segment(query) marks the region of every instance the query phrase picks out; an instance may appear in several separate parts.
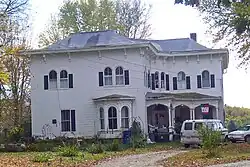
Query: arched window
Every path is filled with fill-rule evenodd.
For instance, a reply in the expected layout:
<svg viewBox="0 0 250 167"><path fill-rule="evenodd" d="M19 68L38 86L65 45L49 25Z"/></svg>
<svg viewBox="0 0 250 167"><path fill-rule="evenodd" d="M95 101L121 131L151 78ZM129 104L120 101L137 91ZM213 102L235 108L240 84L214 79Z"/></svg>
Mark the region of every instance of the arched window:
<svg viewBox="0 0 250 167"><path fill-rule="evenodd" d="M163 72L161 72L161 88L165 88L165 73Z"/></svg>
<svg viewBox="0 0 250 167"><path fill-rule="evenodd" d="M99 113L100 111L99 115L100 113L100 127L101 129L105 129L104 116L104 110L101 106Z"/></svg>
<svg viewBox="0 0 250 167"><path fill-rule="evenodd" d="M110 67L106 67L108 68L105 68L104 73L104 77L105 85L112 85L112 69Z"/></svg>
<svg viewBox="0 0 250 167"><path fill-rule="evenodd" d="M117 109L114 107L110 107L108 110L108 117L109 129L117 129Z"/></svg>
<svg viewBox="0 0 250 167"><path fill-rule="evenodd" d="M123 106L121 110L121 128L129 128L129 110L127 106Z"/></svg>
<svg viewBox="0 0 250 167"><path fill-rule="evenodd" d="M158 88L159 88L159 72L157 70L155 73L155 87Z"/></svg>
<svg viewBox="0 0 250 167"><path fill-rule="evenodd" d="M57 87L57 72L53 70L51 72L50 70L49 77L49 85L50 89L56 89Z"/></svg>
<svg viewBox="0 0 250 167"><path fill-rule="evenodd" d="M182 71L181 70L178 74L178 78L177 76L178 80L177 79L178 83L178 89L185 89L186 87L186 82L185 84L186 77L184 72Z"/></svg>
<svg viewBox="0 0 250 167"><path fill-rule="evenodd" d="M202 87L210 87L210 76L208 71L206 70L205 69L202 73Z"/></svg>
<svg viewBox="0 0 250 167"><path fill-rule="evenodd" d="M117 67L115 72L116 76L116 85L124 85L124 72L122 67L120 66L118 67Z"/></svg>
<svg viewBox="0 0 250 167"><path fill-rule="evenodd" d="M68 80L68 74L66 70L62 70L60 73L60 88L68 88L69 87L68 84L69 83Z"/></svg>

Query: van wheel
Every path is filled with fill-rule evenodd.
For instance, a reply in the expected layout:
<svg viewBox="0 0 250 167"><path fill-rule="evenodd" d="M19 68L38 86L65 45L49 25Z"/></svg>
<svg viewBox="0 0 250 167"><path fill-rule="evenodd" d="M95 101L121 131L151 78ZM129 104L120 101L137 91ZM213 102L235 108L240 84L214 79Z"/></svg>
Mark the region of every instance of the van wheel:
<svg viewBox="0 0 250 167"><path fill-rule="evenodd" d="M224 142L229 142L230 141L228 137L229 136L225 136Z"/></svg>
<svg viewBox="0 0 250 167"><path fill-rule="evenodd" d="M245 141L248 143L250 143L250 136L249 135L245 137Z"/></svg>
<svg viewBox="0 0 250 167"><path fill-rule="evenodd" d="M231 139L231 141L232 143L236 143L236 140Z"/></svg>
<svg viewBox="0 0 250 167"><path fill-rule="evenodd" d="M191 146L188 144L184 144L185 149L186 148L189 148Z"/></svg>

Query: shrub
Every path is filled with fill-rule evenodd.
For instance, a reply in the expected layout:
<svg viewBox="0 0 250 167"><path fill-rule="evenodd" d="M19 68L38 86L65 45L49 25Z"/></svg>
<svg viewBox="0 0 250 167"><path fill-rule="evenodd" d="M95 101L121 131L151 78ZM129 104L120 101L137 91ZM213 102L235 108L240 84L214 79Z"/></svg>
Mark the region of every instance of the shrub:
<svg viewBox="0 0 250 167"><path fill-rule="evenodd" d="M32 160L34 162L39 162L40 163L47 162L51 159L51 155L46 153L42 153L35 155Z"/></svg>
<svg viewBox="0 0 250 167"><path fill-rule="evenodd" d="M221 141L221 132L219 131L215 131L212 129L206 126L201 126L198 131L199 136L201 140L201 144L205 154L209 157L214 157L219 155L219 150L218 148Z"/></svg>
<svg viewBox="0 0 250 167"><path fill-rule="evenodd" d="M104 151L103 147L102 147L101 143L95 144L94 143L86 150L90 153L95 154L103 153Z"/></svg>
<svg viewBox="0 0 250 167"><path fill-rule="evenodd" d="M24 129L20 127L15 127L11 129L8 135L8 139L12 142L19 142L23 137Z"/></svg>
<svg viewBox="0 0 250 167"><path fill-rule="evenodd" d="M147 141L144 135L140 126L139 122L133 121L132 126L130 129L131 130L131 134L130 143L133 149L134 148L142 148L146 146L146 143Z"/></svg>
<svg viewBox="0 0 250 167"><path fill-rule="evenodd" d="M37 143L32 143L27 146L27 150L29 151L36 152L40 152L53 151L56 146L56 145L50 142L39 142Z"/></svg>
<svg viewBox="0 0 250 167"><path fill-rule="evenodd" d="M58 150L60 155L66 157L71 157L78 156L80 152L76 146L66 146L62 147L58 147L60 148Z"/></svg>
<svg viewBox="0 0 250 167"><path fill-rule="evenodd" d="M120 147L120 143L118 139L114 139L112 143L107 145L107 149L106 147L107 151L119 151L120 149L119 145Z"/></svg>

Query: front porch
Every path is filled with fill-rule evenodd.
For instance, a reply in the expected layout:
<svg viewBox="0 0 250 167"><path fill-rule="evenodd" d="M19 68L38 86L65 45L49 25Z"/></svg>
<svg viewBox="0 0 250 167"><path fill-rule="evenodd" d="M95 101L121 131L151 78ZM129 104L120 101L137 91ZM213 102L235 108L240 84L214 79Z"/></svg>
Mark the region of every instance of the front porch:
<svg viewBox="0 0 250 167"><path fill-rule="evenodd" d="M196 93L184 93L180 94L160 93L148 93L146 96L147 112L147 116L148 132L150 137L154 133L161 133L161 134L165 133L165 136L168 135L168 140L172 141L175 134L177 137L180 133L182 123L186 120L191 119L219 119L219 102L221 99L220 97L216 97L204 95Z"/></svg>

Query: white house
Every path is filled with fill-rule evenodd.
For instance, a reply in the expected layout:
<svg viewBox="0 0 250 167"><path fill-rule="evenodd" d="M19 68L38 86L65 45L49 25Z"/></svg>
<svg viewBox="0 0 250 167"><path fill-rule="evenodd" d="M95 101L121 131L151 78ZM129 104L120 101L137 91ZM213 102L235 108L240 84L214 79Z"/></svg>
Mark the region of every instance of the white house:
<svg viewBox="0 0 250 167"><path fill-rule="evenodd" d="M97 134L105 138L119 137L122 131L130 127L133 120L140 121L144 132L148 133L148 126L167 127L167 131L172 131L175 122L181 122L188 119L211 118L225 120L223 89L223 75L228 66L228 49L211 49L196 43L196 33L191 33L189 38L162 40L135 40L120 35L114 31L104 31L76 33L44 49L25 52L22 53L31 57L32 88L31 93L32 123L32 134L49 136L52 134L56 136L72 133L77 136L92 137Z"/></svg>

